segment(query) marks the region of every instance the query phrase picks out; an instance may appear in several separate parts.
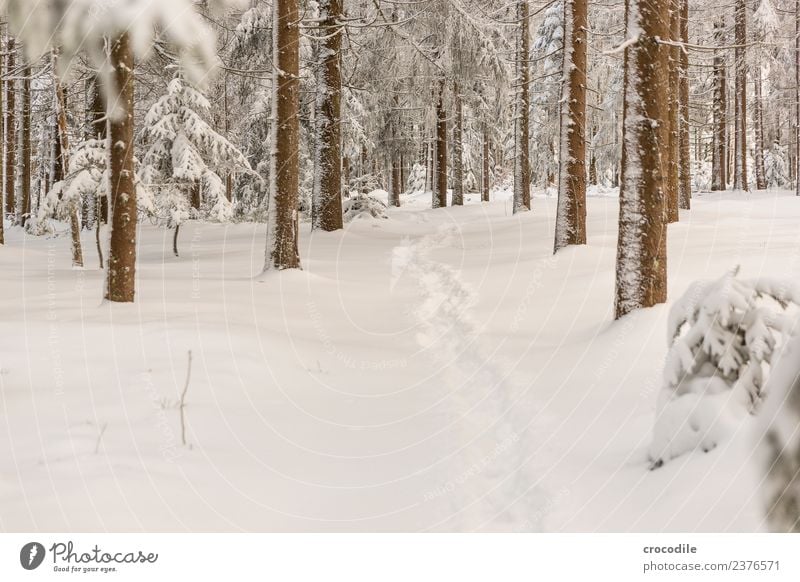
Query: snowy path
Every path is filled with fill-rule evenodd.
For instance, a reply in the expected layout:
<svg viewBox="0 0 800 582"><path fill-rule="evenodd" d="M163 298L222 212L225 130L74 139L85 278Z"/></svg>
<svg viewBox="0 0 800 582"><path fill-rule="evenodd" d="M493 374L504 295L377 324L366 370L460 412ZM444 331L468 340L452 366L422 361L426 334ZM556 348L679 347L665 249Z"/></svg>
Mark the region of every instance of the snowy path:
<svg viewBox="0 0 800 582"><path fill-rule="evenodd" d="M644 458L665 349L663 306L611 324L617 199L590 198L589 246L551 256L554 201L537 197L533 214L511 217L507 201L430 212L425 199L411 200L386 221L355 221L343 232L303 236L304 271L260 276L264 234L261 226L189 224L181 232L182 258L171 257L171 234L145 226L140 247L140 301L131 307L100 305L101 273L70 270L66 239L32 239L9 227L0 259L4 279L0 300L0 530L450 531L747 530L758 527L758 508L749 483L746 434L709 455L691 455L657 472L646 472ZM800 211L791 195L760 194L744 200L730 195L700 198L670 233L670 294L674 298L694 279L717 275L735 263L749 276L799 271ZM187 411L189 448L181 446L179 414L173 403L184 384L188 349L194 357Z"/></svg>

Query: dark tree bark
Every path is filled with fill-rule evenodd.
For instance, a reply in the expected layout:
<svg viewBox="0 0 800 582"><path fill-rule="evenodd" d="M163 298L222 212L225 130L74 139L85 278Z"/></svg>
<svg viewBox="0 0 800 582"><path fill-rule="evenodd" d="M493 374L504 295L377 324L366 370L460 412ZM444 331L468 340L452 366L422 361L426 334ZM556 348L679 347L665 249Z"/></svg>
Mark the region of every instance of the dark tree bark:
<svg viewBox="0 0 800 582"><path fill-rule="evenodd" d="M666 219L670 224L679 221L679 159L679 47L673 46L665 47L669 54L668 58L669 94L673 97L668 100L668 118L665 128L667 132L665 142L667 146L667 151L664 157L664 171L666 175L665 187L666 193ZM669 37L673 42L680 38L679 8L679 0L668 0L669 28Z"/></svg>
<svg viewBox="0 0 800 582"><path fill-rule="evenodd" d="M485 121L483 124L483 143L482 166L482 202L490 202L490 142L488 125Z"/></svg>
<svg viewBox="0 0 800 582"><path fill-rule="evenodd" d="M717 191L727 189L727 167L728 163L727 140L727 102L726 69L724 57L718 52L714 56L713 78L714 82L713 111L713 134L712 157L712 178L711 191ZM718 45L723 44L725 22L722 20L715 23L714 41Z"/></svg>
<svg viewBox="0 0 800 582"><path fill-rule="evenodd" d="M318 4L320 13L320 34L325 38L321 43L322 61L317 64L318 68L316 127L316 157L318 164L316 171L320 173L315 179L314 205L312 221L313 227L328 231L334 231L343 228L341 184L342 135L341 130L341 103L342 81L340 67L341 63L342 25L343 15L342 0L320 0Z"/></svg>
<svg viewBox="0 0 800 582"><path fill-rule="evenodd" d="M5 170L6 214L12 221L16 222L16 198L15 194L16 178L16 133L17 129L16 116L16 89L14 79L6 81L6 130L5 139L6 143ZM9 37L7 44L7 74L14 73L16 67L15 58L16 44L14 38Z"/></svg>
<svg viewBox="0 0 800 582"><path fill-rule="evenodd" d="M691 208L691 177L689 107L689 69L688 50L679 50L679 149L679 208L687 210ZM682 43L688 43L689 38L688 31L689 20L688 11L688 0L680 0L681 7L680 16L680 39Z"/></svg>
<svg viewBox="0 0 800 582"><path fill-rule="evenodd" d="M444 105L445 82L441 80L438 95L436 109L436 133L434 191L433 192L433 208L447 207L448 170L447 149L447 116Z"/></svg>
<svg viewBox="0 0 800 582"><path fill-rule="evenodd" d="M32 167L31 128L31 68L28 64L24 71L24 78L22 81L22 93L21 148L22 164L21 187L21 211L20 222L23 227L31 213L31 189Z"/></svg>
<svg viewBox="0 0 800 582"><path fill-rule="evenodd" d="M530 188L530 157L529 153L530 141L530 12L528 0L517 0L517 17L520 27L517 45L516 63L517 71L516 83L518 84L516 100L515 143L514 197L513 209L514 213L531 209Z"/></svg>
<svg viewBox="0 0 800 582"><path fill-rule="evenodd" d="M463 155L463 112L462 99L458 82L454 83L454 99L455 117L453 137L453 186L452 205L461 207L464 203L464 178Z"/></svg>
<svg viewBox="0 0 800 582"><path fill-rule="evenodd" d="M555 252L567 246L586 244L586 119L587 23L588 6L586 0L564 0L565 34L565 48L563 60L564 77L561 104L562 111L560 129L561 134L559 160L560 166L558 203L554 247Z"/></svg>
<svg viewBox="0 0 800 582"><path fill-rule="evenodd" d="M135 296L137 222L137 201L134 168L134 61L130 39L127 33L123 33L111 42L110 64L113 69L112 80L117 109L109 119L110 150L110 198L112 231L108 261L106 299L113 302L134 302Z"/></svg>
<svg viewBox="0 0 800 582"><path fill-rule="evenodd" d="M274 114L273 129L272 189L269 212L266 259L266 269L282 269L300 268L298 211L299 191L299 19L297 0L274 0L273 5L273 30L275 53L276 77L274 81L273 110Z"/></svg>
<svg viewBox="0 0 800 582"><path fill-rule="evenodd" d="M65 92L56 72L57 68L56 62L57 54L53 52L53 79L57 137L60 148L61 156L62 181L69 171L69 142ZM78 200L70 200L68 204L68 212L70 224L72 247L72 267L84 267L81 239L81 226L79 217L80 205Z"/></svg>
<svg viewBox="0 0 800 582"><path fill-rule="evenodd" d="M637 27L638 39L626 48L624 60L623 144L621 168L620 211L616 277L615 317L619 318L637 309L649 307L666 301L667 276L666 265L665 176L660 145L667 114L669 48L658 40L670 37L669 3L658 0L626 0L626 21ZM629 36L634 32L627 30Z"/></svg>
<svg viewBox="0 0 800 582"><path fill-rule="evenodd" d="M734 159L734 181L733 186L734 190L748 190L747 162L747 72L746 49L747 38L746 29L746 0L735 0L734 6L735 22L734 28L735 36L734 62L735 72L734 113L735 128Z"/></svg>

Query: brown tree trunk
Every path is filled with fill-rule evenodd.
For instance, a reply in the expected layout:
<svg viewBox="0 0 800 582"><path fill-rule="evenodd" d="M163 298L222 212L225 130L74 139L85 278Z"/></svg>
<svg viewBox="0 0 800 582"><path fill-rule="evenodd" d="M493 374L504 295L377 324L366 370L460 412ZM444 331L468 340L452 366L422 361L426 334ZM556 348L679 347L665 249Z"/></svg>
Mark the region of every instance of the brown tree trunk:
<svg viewBox="0 0 800 582"><path fill-rule="evenodd" d="M16 118L16 89L14 79L9 79L6 83L6 131L5 182L6 202L5 213L16 224L16 199L15 194L16 172L16 133L17 129ZM15 71L15 55L16 47L14 38L9 37L7 44L7 74L12 75Z"/></svg>
<svg viewBox="0 0 800 582"><path fill-rule="evenodd" d="M389 202L389 206L400 207L401 184L402 184L400 156L396 152L392 154L391 181L391 188Z"/></svg>
<svg viewBox="0 0 800 582"><path fill-rule="evenodd" d="M5 137L5 115L3 94L5 94L7 81L1 80L0 81L0 142L4 141ZM4 220L5 216L4 195L4 186L2 179L0 179L0 245L4 245ZM0 79L2 79L5 73L5 56L0 49ZM5 162L2 147L2 143L0 143L0 177L3 175ZM2 37L3 27L0 23L0 38ZM0 48L2 48L2 43L0 43Z"/></svg>
<svg viewBox="0 0 800 582"><path fill-rule="evenodd" d="M678 178L679 136L679 114L678 110L679 94L679 48L674 46L666 46L669 53L668 61L669 89L669 95L673 96L668 100L668 120L665 128L668 132L664 139L667 146L667 152L664 158L666 179L665 183L666 197L666 218L668 223L673 223L679 221L679 182ZM670 27L669 36L673 41L678 40L680 36L679 9L679 0L669 0L668 5L669 23Z"/></svg>
<svg viewBox="0 0 800 582"><path fill-rule="evenodd" d="M202 203L202 196L201 185L198 181L190 185L190 204L192 209L199 211L201 207Z"/></svg>
<svg viewBox="0 0 800 582"><path fill-rule="evenodd" d="M586 244L586 124L587 18L588 8L586 0L564 0L565 48L563 62L564 77L561 104L562 111L560 129L561 135L559 190L554 248L555 252L567 246Z"/></svg>
<svg viewBox="0 0 800 582"><path fill-rule="evenodd" d="M282 269L300 268L298 207L299 197L299 19L297 0L274 0L273 5L273 33L274 37L276 77L273 81L273 130L272 189L269 211L266 259L266 269Z"/></svg>
<svg viewBox="0 0 800 582"><path fill-rule="evenodd" d="M107 269L106 299L113 302L133 302L135 298L137 220L137 203L134 168L134 61L130 39L127 33L123 33L111 43L110 63L113 70L112 81L116 104L116 109L109 120L110 150L110 198L112 228Z"/></svg>
<svg viewBox="0 0 800 582"><path fill-rule="evenodd" d="M689 107L689 70L688 49L679 49L679 150L679 208L687 210L691 208L691 177ZM680 39L683 44L688 43L689 38L688 33L689 18L688 11L688 0L680 0Z"/></svg>
<svg viewBox="0 0 800 582"><path fill-rule="evenodd" d="M637 28L638 39L626 48L624 62L623 144L621 168L619 235L617 257L615 314L619 318L634 310L665 302L667 281L666 260L665 179L659 144L664 131L657 127L667 122L669 80L668 75L669 48L658 41L670 35L669 3L650 0L626 0L626 21ZM629 38L635 31L627 30Z"/></svg>
<svg viewBox="0 0 800 582"><path fill-rule="evenodd" d="M766 189L764 158L764 130L762 105L762 88L761 67L758 58L753 70L754 90L754 110L753 115L755 139L754 158L754 164L756 187L757 191Z"/></svg>
<svg viewBox="0 0 800 582"><path fill-rule="evenodd" d="M66 101L63 87L57 74L56 53L53 52L53 82L55 94L55 102L57 125L57 133L61 154L62 180L69 174L69 143L66 106ZM80 200L68 200L68 206L67 211L69 216L72 246L72 267L83 267L83 261L82 246L80 237L81 229L79 216L80 208Z"/></svg>
<svg viewBox="0 0 800 582"><path fill-rule="evenodd" d="M314 208L312 220L313 228L319 228L325 231L334 231L343 228L341 173L342 145L341 122L341 99L342 83L340 66L341 58L342 30L341 23L343 19L342 0L319 0L320 24L320 34L325 38L321 42L323 59L318 65L316 129L316 156L319 175L315 177Z"/></svg>
<svg viewBox="0 0 800 582"><path fill-rule="evenodd" d="M515 156L513 213L531 209L530 188L530 160L529 151L530 129L530 11L528 0L517 0L517 19L521 25L517 42L516 64L517 70L516 84L518 84L517 91L515 113Z"/></svg>
<svg viewBox="0 0 800 582"><path fill-rule="evenodd" d="M713 110L713 134L712 157L712 178L711 191L725 190L727 186L727 108L726 65L723 57L718 51L714 57L713 79L714 83ZM714 42L719 45L724 43L723 31L725 26L724 19L715 23Z"/></svg>
<svg viewBox="0 0 800 582"><path fill-rule="evenodd" d="M21 153L22 157L21 212L20 222L23 227L31 213L31 187L32 165L31 132L31 66L26 66L24 72L24 78L22 82L22 110Z"/></svg>
<svg viewBox="0 0 800 582"><path fill-rule="evenodd" d="M482 166L482 202L490 202L490 142L488 125L485 121L483 124L483 143Z"/></svg>
<svg viewBox="0 0 800 582"><path fill-rule="evenodd" d="M735 0L734 6L735 16L735 40L734 58L735 76L734 108L735 122L734 181L733 186L734 190L748 190L747 161L747 141L746 137L747 125L747 73L746 50L745 46L747 42L746 25L746 0Z"/></svg>
<svg viewBox="0 0 800 582"><path fill-rule="evenodd" d="M98 140L106 140L108 135L108 126L105 100L104 99L99 77L95 76L92 83L91 104L91 126L92 138ZM109 210L108 196L100 196L98 203L98 218L99 222L104 224L108 222Z"/></svg>
<svg viewBox="0 0 800 582"><path fill-rule="evenodd" d="M447 189L448 185L447 174L448 170L447 163L447 121L444 100L445 83L443 79L440 83L436 107L436 134L434 192L433 193L433 208L447 207Z"/></svg>
<svg viewBox="0 0 800 582"><path fill-rule="evenodd" d="M452 204L455 206L460 206L464 204L464 178L463 155L463 112L462 99L458 82L454 83L454 96L455 116L453 142L453 187Z"/></svg>
<svg viewBox="0 0 800 582"><path fill-rule="evenodd" d="M795 143L800 143L800 0L796 0L795 3L795 95L795 116L794 139ZM800 180L796 177L800 175L800 156L795 161L795 163L790 165L790 169L794 172L796 196L800 196Z"/></svg>

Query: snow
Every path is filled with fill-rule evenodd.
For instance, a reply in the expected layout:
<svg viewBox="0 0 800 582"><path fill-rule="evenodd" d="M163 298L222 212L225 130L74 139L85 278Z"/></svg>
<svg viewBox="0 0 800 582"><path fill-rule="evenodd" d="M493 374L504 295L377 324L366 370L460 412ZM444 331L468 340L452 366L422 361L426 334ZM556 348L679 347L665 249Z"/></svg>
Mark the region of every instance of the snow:
<svg viewBox="0 0 800 582"><path fill-rule="evenodd" d="M751 531L764 529L752 430L757 422L746 416L711 452L693 451L651 472L647 458L667 348L668 305L639 311L612 324L618 199L608 195L588 197L588 246L551 254L557 200L539 195L531 213L511 214L511 191L492 192L493 203L480 204L480 194L468 194L465 207L430 210L428 195L403 196L403 207L387 209L388 220L355 220L335 234L301 228L302 270L263 273L264 225L187 222L182 228L186 248L181 258L172 257L171 232L144 222L140 228L137 304L115 306L101 301L103 282L89 233L85 233L86 270L71 270L69 237L32 237L7 223L0 264L5 279L0 294L0 469L0 531L452 531ZM721 276L737 264L748 277L797 277L800 206L791 193L772 192L702 195L669 231L670 298L675 301L695 280ZM182 446L178 399L184 387L189 350L194 362L186 400L187 446Z"/></svg>

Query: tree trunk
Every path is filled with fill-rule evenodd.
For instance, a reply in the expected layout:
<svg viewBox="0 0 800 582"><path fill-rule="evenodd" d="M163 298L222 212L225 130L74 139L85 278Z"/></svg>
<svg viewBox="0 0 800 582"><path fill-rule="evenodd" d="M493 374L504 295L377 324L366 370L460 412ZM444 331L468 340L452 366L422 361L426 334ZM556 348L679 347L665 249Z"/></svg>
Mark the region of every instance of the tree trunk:
<svg viewBox="0 0 800 582"><path fill-rule="evenodd" d="M448 184L447 175L448 171L447 162L447 121L444 103L445 81L441 80L439 88L436 109L436 134L434 190L433 193L433 208L447 207L447 190Z"/></svg>
<svg viewBox="0 0 800 582"><path fill-rule="evenodd" d="M711 191L727 190L727 110L726 65L723 57L718 51L714 57L714 65L713 129L712 166L712 178ZM718 45L724 44L724 19L715 23L714 41Z"/></svg>
<svg viewBox="0 0 800 582"><path fill-rule="evenodd" d="M21 139L22 143L21 152L22 157L21 194L21 215L20 220L23 228L31 212L31 188L32 166L31 131L31 68L28 64L24 71L24 78L22 82L22 126Z"/></svg>
<svg viewBox="0 0 800 582"><path fill-rule="evenodd" d="M13 78L6 81L6 131L5 182L6 204L5 211L7 216L16 224L16 200L15 193L16 171L16 133L17 129L16 120L16 91L15 82ZM15 40L9 36L7 44L7 66L6 71L9 76L15 72Z"/></svg>
<svg viewBox="0 0 800 582"><path fill-rule="evenodd" d="M691 208L691 190L690 129L689 106L689 70L688 49L679 49L679 55L679 177L679 208L687 210ZM688 0L680 0L680 41L685 44L689 41L688 28L689 23L688 6Z"/></svg>
<svg viewBox="0 0 800 582"><path fill-rule="evenodd" d="M528 0L517 0L517 18L520 24L520 28L517 44L516 64L517 70L516 83L518 84L516 97L515 116L515 157L514 180L514 198L513 209L514 213L531 209L530 188L530 160L529 156L530 116L530 13Z"/></svg>
<svg viewBox="0 0 800 582"><path fill-rule="evenodd" d="M395 152L392 154L391 181L391 187L389 203L389 206L400 207L401 184L402 184L400 155Z"/></svg>
<svg viewBox="0 0 800 582"><path fill-rule="evenodd" d="M6 90L7 81L3 80L5 69L5 56L2 50L0 50L0 142L4 141L5 137L5 118L4 101L3 96ZM2 178L4 170L5 161L2 148L2 143L0 143L0 245L4 245L4 186ZM2 26L0 23L0 38L2 38ZM0 41L0 49L3 47Z"/></svg>
<svg viewBox="0 0 800 582"><path fill-rule="evenodd" d="M485 121L483 124L483 143L482 166L482 202L490 202L490 142L488 125Z"/></svg>
<svg viewBox="0 0 800 582"><path fill-rule="evenodd" d="M664 159L666 179L665 183L666 195L666 218L668 223L673 223L679 221L679 182L678 177L679 137L679 114L678 110L679 94L679 70L678 66L679 56L679 48L675 46L667 46L668 54L669 95L673 96L668 100L668 118L665 128L667 132L665 139L668 150ZM668 6L669 38L674 41L679 39L680 34L679 11L679 0L668 0Z"/></svg>
<svg viewBox="0 0 800 582"><path fill-rule="evenodd" d="M202 187L200 182L195 182L190 184L190 204L192 209L199 211L201 207L202 203L202 192L201 187Z"/></svg>
<svg viewBox="0 0 800 582"><path fill-rule="evenodd" d="M561 109L559 170L559 189L554 248L555 252L567 246L586 244L586 129L587 13L587 0L564 0L565 44L563 59L563 71Z"/></svg>
<svg viewBox="0 0 800 582"><path fill-rule="evenodd" d="M794 139L795 143L800 143L800 0L796 0L795 3L795 112L796 116L795 118ZM795 177L795 190L796 196L800 196L800 165L800 158L799 156L791 167L794 171Z"/></svg>
<svg viewBox="0 0 800 582"><path fill-rule="evenodd" d="M646 0L626 0L626 22L635 29L628 28L626 35L637 34L638 39L626 48L624 60L623 146L622 150L619 231L616 273L616 317L619 318L634 310L665 302L667 277L666 264L665 178L660 156L659 139L662 134L658 126L666 123L668 91L668 64L669 48L658 41L669 36L669 3Z"/></svg>
<svg viewBox="0 0 800 582"><path fill-rule="evenodd" d="M735 130L734 157L734 181L733 186L734 190L748 190L747 161L747 141L746 137L747 125L747 73L746 50L745 46L747 42L746 25L746 0L735 0L734 6L735 16L734 30L735 34L734 64L735 72L734 111Z"/></svg>
<svg viewBox="0 0 800 582"><path fill-rule="evenodd" d="M317 64L316 136L316 158L318 165L314 182L312 228L319 228L325 231L334 231L343 228L341 184L342 143L341 124L341 101L342 83L340 66L342 37L342 0L320 0L318 3L320 15L320 35L325 39L320 41L322 61Z"/></svg>
<svg viewBox="0 0 800 582"><path fill-rule="evenodd" d="M110 149L110 199L112 227L107 269L107 280L106 299L113 302L133 302L135 298L137 220L137 203L134 168L134 62L130 39L127 33L123 33L112 42L110 60L113 71L112 79L116 108L109 120Z"/></svg>
<svg viewBox="0 0 800 582"><path fill-rule="evenodd" d="M63 87L57 74L56 53L53 52L53 79L57 126L57 133L61 154L61 166L63 174L62 180L69 174L69 141L67 121L66 102ZM67 200L67 211L70 222L72 249L72 267L84 267L81 241L80 237L81 229L79 216L80 208L80 199Z"/></svg>
<svg viewBox="0 0 800 582"><path fill-rule="evenodd" d="M766 189L764 158L764 138L762 102L762 87L761 68L759 58L754 65L753 75L754 83L754 125L755 135L754 164L756 187L757 191Z"/></svg>
<svg viewBox="0 0 800 582"><path fill-rule="evenodd" d="M461 207L464 203L464 178L463 155L463 108L459 85L456 81L454 84L454 95L455 117L453 141L454 141L453 154L453 188L452 205Z"/></svg>
<svg viewBox="0 0 800 582"><path fill-rule="evenodd" d="M273 150L272 165L272 179L268 220L268 228L265 270L300 268L300 261L298 235L299 167L299 19L297 0L274 0L273 5L273 36L274 58L276 70L273 82L273 112L272 135Z"/></svg>

